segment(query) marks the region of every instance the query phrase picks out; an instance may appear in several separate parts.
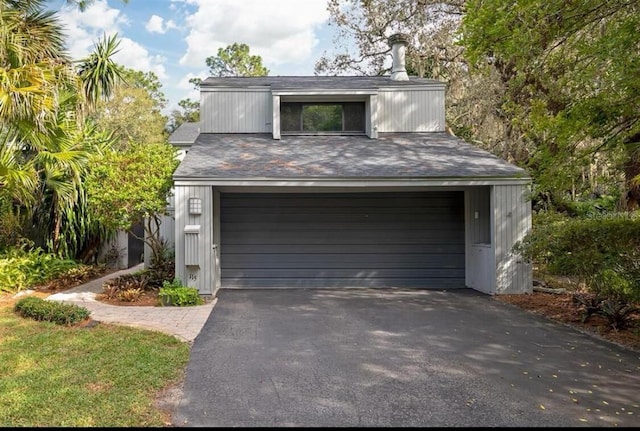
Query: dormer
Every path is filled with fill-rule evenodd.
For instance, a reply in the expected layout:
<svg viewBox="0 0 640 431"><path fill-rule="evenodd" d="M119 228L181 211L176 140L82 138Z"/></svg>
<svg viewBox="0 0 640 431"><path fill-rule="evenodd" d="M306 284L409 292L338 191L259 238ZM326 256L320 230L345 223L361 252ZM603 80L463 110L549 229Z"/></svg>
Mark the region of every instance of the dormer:
<svg viewBox="0 0 640 431"><path fill-rule="evenodd" d="M201 83L201 133L270 133L275 140L287 135L353 135L362 134L376 140L378 133L395 132L440 132L445 130L445 84L438 81L407 76L404 63L404 51L407 37L398 33L388 39L394 56L391 76L285 76L208 78Z"/></svg>

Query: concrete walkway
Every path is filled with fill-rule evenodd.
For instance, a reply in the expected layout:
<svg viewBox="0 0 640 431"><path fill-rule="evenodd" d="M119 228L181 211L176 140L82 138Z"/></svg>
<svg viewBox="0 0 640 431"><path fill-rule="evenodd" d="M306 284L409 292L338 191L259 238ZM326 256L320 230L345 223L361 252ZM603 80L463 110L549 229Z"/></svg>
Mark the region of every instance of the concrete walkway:
<svg viewBox="0 0 640 431"><path fill-rule="evenodd" d="M91 312L91 318L95 321L125 325L160 331L174 336L181 340L188 342L193 342L207 320L218 298L204 305L184 307L138 306L113 306L96 300L96 295L102 292L102 286L105 281L121 275L138 271L143 268L143 264L139 265L125 270L118 271L87 283L49 296L45 299L77 304L86 308Z"/></svg>

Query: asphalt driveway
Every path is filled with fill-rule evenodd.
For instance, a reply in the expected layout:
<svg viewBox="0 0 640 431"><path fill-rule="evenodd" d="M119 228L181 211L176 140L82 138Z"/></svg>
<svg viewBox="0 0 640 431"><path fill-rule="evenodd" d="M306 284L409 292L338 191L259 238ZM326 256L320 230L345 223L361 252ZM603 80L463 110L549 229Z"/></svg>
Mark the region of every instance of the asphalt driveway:
<svg viewBox="0 0 640 431"><path fill-rule="evenodd" d="M221 290L218 302L193 346L182 397L173 421L175 426L284 427L370 426L375 427L455 427L640 426L640 354L551 322L472 290L296 290Z"/></svg>

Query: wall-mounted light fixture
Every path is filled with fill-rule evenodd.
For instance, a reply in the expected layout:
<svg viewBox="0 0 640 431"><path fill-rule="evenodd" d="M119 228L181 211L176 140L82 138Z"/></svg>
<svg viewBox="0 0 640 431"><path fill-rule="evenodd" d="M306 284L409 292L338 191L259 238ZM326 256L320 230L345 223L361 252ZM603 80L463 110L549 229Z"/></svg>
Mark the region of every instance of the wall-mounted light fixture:
<svg viewBox="0 0 640 431"><path fill-rule="evenodd" d="M199 198L189 198L189 214L196 215L200 215L202 212L202 200Z"/></svg>

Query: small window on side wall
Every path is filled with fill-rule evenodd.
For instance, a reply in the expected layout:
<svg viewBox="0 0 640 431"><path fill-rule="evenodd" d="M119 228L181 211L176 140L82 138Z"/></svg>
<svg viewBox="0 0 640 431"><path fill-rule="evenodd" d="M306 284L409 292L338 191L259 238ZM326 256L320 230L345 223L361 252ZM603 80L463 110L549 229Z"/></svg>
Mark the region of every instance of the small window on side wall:
<svg viewBox="0 0 640 431"><path fill-rule="evenodd" d="M364 102L329 102L315 103L293 102L282 102L281 107L281 132L296 133L365 133L365 109Z"/></svg>

